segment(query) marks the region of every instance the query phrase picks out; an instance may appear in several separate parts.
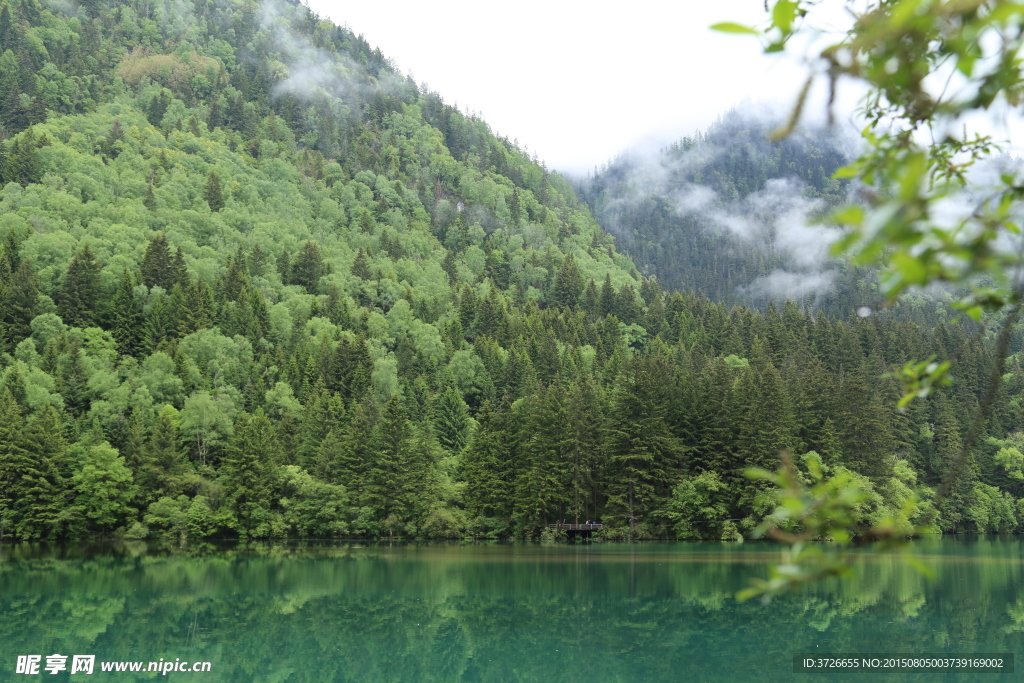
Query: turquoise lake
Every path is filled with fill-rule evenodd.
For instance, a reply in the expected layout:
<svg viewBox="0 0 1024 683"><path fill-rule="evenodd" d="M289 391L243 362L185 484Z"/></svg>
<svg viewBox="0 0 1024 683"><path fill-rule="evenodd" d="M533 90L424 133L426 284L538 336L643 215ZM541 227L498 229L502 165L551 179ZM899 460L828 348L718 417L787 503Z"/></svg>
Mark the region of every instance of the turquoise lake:
<svg viewBox="0 0 1024 683"><path fill-rule="evenodd" d="M153 544L124 542L106 545L0 545L0 680L358 681L629 682L636 681L1019 680L1024 650L1024 541L1019 537L948 537L915 541L913 553L935 572L930 579L896 557L864 553L853 577L818 584L770 602L736 602L733 595L780 558L779 547L761 543L539 544L277 544L169 549ZM1015 653L1018 673L793 673L793 654L798 653ZM210 663L209 673L101 672L101 662L161 661ZM42 668L51 654L68 655L67 670L30 676L16 673L19 656L40 655ZM72 655L94 655L93 675L70 674Z"/></svg>

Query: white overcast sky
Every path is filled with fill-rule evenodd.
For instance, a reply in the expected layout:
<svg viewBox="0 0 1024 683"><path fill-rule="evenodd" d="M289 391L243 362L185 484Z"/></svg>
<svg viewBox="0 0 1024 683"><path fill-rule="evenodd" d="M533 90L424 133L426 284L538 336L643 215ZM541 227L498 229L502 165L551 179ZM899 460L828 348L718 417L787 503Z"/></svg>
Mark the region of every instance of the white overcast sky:
<svg viewBox="0 0 1024 683"><path fill-rule="evenodd" d="M554 169L584 174L629 147L671 140L706 128L717 116L746 99L759 105L773 103L783 110L799 90L806 71L792 59L765 57L753 38L715 33L707 27L718 21L760 22L764 17L763 0L636 0L632 2L518 0L509 4L463 0L387 0L380 2L337 0L307 0L310 7L321 16L352 29L395 61L399 68L461 108L480 112L493 130L525 145Z"/></svg>
<svg viewBox="0 0 1024 683"><path fill-rule="evenodd" d="M754 39L711 32L708 27L719 21L760 22L764 17L763 0L637 0L630 2L518 0L512 3L483 3L478 0L388 0L381 2L334 0L307 0L313 11L364 36L403 70L441 95L446 101L482 114L493 130L527 146L553 169L584 174L629 147L669 141L705 128L719 115L746 99L760 106L773 103L784 110L798 91L806 72L794 59L765 57Z"/></svg>
<svg viewBox="0 0 1024 683"><path fill-rule="evenodd" d="M763 55L755 38L711 32L709 25L723 20L754 24L764 21L764 0L635 0L631 3L602 0L521 0L502 4L467 0L306 0L313 11L366 37L407 74L441 94L446 101L481 114L494 131L518 141L554 169L583 175L626 149L659 146L709 126L721 114L744 102L747 111L787 113L808 72L799 59L801 49L794 47L791 54ZM847 0L825 0L814 12L816 27L839 29L848 25ZM838 122L852 132L860 129L850 121L860 90L851 84L841 85L837 108ZM981 122L981 130L1017 143L1009 146L1017 155L1024 136L1024 122L1016 115L1009 128ZM812 92L809 117L824 120L825 83L818 82Z"/></svg>

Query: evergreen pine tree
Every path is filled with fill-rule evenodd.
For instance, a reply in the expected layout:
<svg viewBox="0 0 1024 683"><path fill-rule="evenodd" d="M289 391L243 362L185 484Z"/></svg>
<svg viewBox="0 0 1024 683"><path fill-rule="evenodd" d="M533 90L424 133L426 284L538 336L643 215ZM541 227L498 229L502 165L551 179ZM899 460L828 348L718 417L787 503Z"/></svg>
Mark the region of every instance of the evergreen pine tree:
<svg viewBox="0 0 1024 683"><path fill-rule="evenodd" d="M90 19L95 19L100 16L102 9L101 0L81 0L80 5Z"/></svg>
<svg viewBox="0 0 1024 683"><path fill-rule="evenodd" d="M180 246L176 248L174 256L171 261L170 270L172 289L175 284L185 287L189 282L189 276L183 253Z"/></svg>
<svg viewBox="0 0 1024 683"><path fill-rule="evenodd" d="M818 436L818 440L813 449L821 455L824 463L827 465L843 462L843 456L840 441L835 431L835 427L831 418L826 418Z"/></svg>
<svg viewBox="0 0 1024 683"><path fill-rule="evenodd" d="M598 305L598 311L600 316L606 316L615 313L616 292L612 284L610 274L606 273L605 279L601 289Z"/></svg>
<svg viewBox="0 0 1024 683"><path fill-rule="evenodd" d="M258 340L266 338L270 331L270 320L267 304L261 290L254 288L249 288L246 303L250 316L247 320L247 325L244 329L244 333L248 338Z"/></svg>
<svg viewBox="0 0 1024 683"><path fill-rule="evenodd" d="M133 409L128 423L127 434L123 446L119 450L124 459L126 464L132 472L134 481L139 482L139 473L143 463L148 436L148 432L143 415L147 411Z"/></svg>
<svg viewBox="0 0 1024 683"><path fill-rule="evenodd" d="M148 108L146 114L148 122L155 127L159 127L161 124L167 109L171 102L171 98L170 93L166 90L161 90L161 92L151 100Z"/></svg>
<svg viewBox="0 0 1024 683"><path fill-rule="evenodd" d="M138 481L142 489L144 503L152 502L163 496L175 497L182 492L182 479L186 471L186 455L180 441L178 428L175 423L176 411L168 405L158 413L140 458Z"/></svg>
<svg viewBox="0 0 1024 683"><path fill-rule="evenodd" d="M521 199L518 188L513 188L513 191L510 202L511 226L514 229L519 227L522 216L522 206Z"/></svg>
<svg viewBox="0 0 1024 683"><path fill-rule="evenodd" d="M27 393L24 379L20 363L14 363L7 371L3 377L2 388L10 392L11 396L22 410L28 410Z"/></svg>
<svg viewBox="0 0 1024 683"><path fill-rule="evenodd" d="M367 473L374 456L374 429L377 418L377 407L370 401L355 404L351 412L352 416L347 428L339 437L340 444L335 466L338 472L338 482L352 492L355 500L361 505L368 505L367 484Z"/></svg>
<svg viewBox="0 0 1024 683"><path fill-rule="evenodd" d="M60 358L56 370L56 386L63 398L66 408L73 418L78 418L86 412L90 406L91 393L88 386L88 375L86 371L80 342L76 337L67 347L65 352Z"/></svg>
<svg viewBox="0 0 1024 683"><path fill-rule="evenodd" d="M457 264L454 253L452 251L446 250L446 255L441 265L442 269L448 276L450 284L454 285L457 281Z"/></svg>
<svg viewBox="0 0 1024 683"><path fill-rule="evenodd" d="M88 243L72 257L55 297L59 313L63 321L69 326L84 327L95 326L100 316L101 291L100 264L96 261Z"/></svg>
<svg viewBox="0 0 1024 683"><path fill-rule="evenodd" d="M339 396L328 393L323 383L319 380L306 398L306 404L302 414L299 432L299 450L297 454L297 464L310 471L313 467L320 445L331 431L340 431L344 414L344 407Z"/></svg>
<svg viewBox="0 0 1024 683"><path fill-rule="evenodd" d="M177 313L173 298L162 294L154 298L149 310L144 330L144 341L148 349L155 349L158 345L175 337L177 328Z"/></svg>
<svg viewBox="0 0 1024 683"><path fill-rule="evenodd" d="M10 12L8 6L4 5L0 11L0 52L4 52L8 50L13 50L18 47L13 35L13 24Z"/></svg>
<svg viewBox="0 0 1024 683"><path fill-rule="evenodd" d="M253 277L258 277L263 275L267 267L268 257L266 253L257 241L251 248L246 258L246 263L249 275Z"/></svg>
<svg viewBox="0 0 1024 683"><path fill-rule="evenodd" d="M7 323L10 336L12 341L27 337L31 334L30 322L38 314L39 290L39 280L32 266L30 259L22 259L18 264L7 285L5 301L2 307L2 320Z"/></svg>
<svg viewBox="0 0 1024 683"><path fill-rule="evenodd" d="M588 280L584 291L581 305L583 310L590 316L596 316L599 309L599 295L593 280Z"/></svg>
<svg viewBox="0 0 1024 683"><path fill-rule="evenodd" d="M304 287L308 293L314 294L318 292L320 279L330 271L322 256L319 246L315 242L306 241L296 255L291 267L290 284L295 284Z"/></svg>
<svg viewBox="0 0 1024 683"><path fill-rule="evenodd" d="M534 345L534 365L539 381L544 384L552 382L561 370L561 361L557 339L553 331L549 329L539 343Z"/></svg>
<svg viewBox="0 0 1024 683"><path fill-rule="evenodd" d="M407 521L412 510L413 500L416 489L422 485L425 469L421 463L411 461L412 451L409 447L412 433L403 402L396 394L385 405L375 429L373 455L366 475L365 498L366 504L373 508L377 519L385 521L394 514L399 522Z"/></svg>
<svg viewBox="0 0 1024 683"><path fill-rule="evenodd" d="M841 442L844 464L855 471L871 477L886 477L891 472L893 451L892 422L890 417L891 403L887 406L877 386L879 373L870 372L863 365L860 371L856 369L844 375L839 389L843 408Z"/></svg>
<svg viewBox="0 0 1024 683"><path fill-rule="evenodd" d="M963 444L954 406L943 391L935 397L933 412L935 416L935 449L929 465L928 479L940 488L946 487L946 494L939 503L939 525L944 532L963 531L967 523L965 512L972 495L972 488L977 479L976 463L972 452L964 459Z"/></svg>
<svg viewBox="0 0 1024 683"><path fill-rule="evenodd" d="M142 203L149 211L155 211L157 207L157 203L154 191L153 183L149 182L147 185L147 191Z"/></svg>
<svg viewBox="0 0 1024 683"><path fill-rule="evenodd" d="M632 286L627 283L621 288L616 296L615 303L615 313L619 320L627 325L641 322L642 312L637 301L636 293Z"/></svg>
<svg viewBox="0 0 1024 683"><path fill-rule="evenodd" d="M372 234L376 224L371 213L368 209L363 208L358 220L358 224L361 232L365 234Z"/></svg>
<svg viewBox="0 0 1024 683"><path fill-rule="evenodd" d="M329 320L336 325L346 328L351 326L351 320L347 300L343 297L339 288L335 285L328 286L327 297L327 303L324 308L324 312Z"/></svg>
<svg viewBox="0 0 1024 683"><path fill-rule="evenodd" d="M668 493L668 486L676 472L682 471L680 460L683 450L666 423L668 399L666 381L671 381L670 371L660 359L649 357L627 361L622 369L614 391L606 434L608 511L611 517L628 526L631 534L639 533L639 526L657 506L660 498Z"/></svg>
<svg viewBox="0 0 1024 683"><path fill-rule="evenodd" d="M351 269L352 274L361 279L368 280L373 278L366 255L363 249L359 248Z"/></svg>
<svg viewBox="0 0 1024 683"><path fill-rule="evenodd" d="M598 483L602 474L600 468L601 436L604 413L598 389L586 376L571 384L567 397L564 428L565 432L565 445L569 475L570 487L566 511L577 524L580 518L593 519L597 517L597 503Z"/></svg>
<svg viewBox="0 0 1024 683"><path fill-rule="evenodd" d="M19 76L20 66L13 51L3 51L0 55L0 121L7 130L15 133L24 129L28 124L22 104L21 80ZM12 143L11 152L21 146L17 139Z"/></svg>
<svg viewBox="0 0 1024 683"><path fill-rule="evenodd" d="M124 131L119 119L115 119L110 129L107 134L100 143L99 150L102 155L104 162L118 158L121 151L121 142L124 137Z"/></svg>
<svg viewBox="0 0 1024 683"><path fill-rule="evenodd" d="M66 482L62 474L67 468L64 462L67 444L64 438L60 414L52 405L48 404L27 420L24 431L24 442L28 456L16 490L16 533L22 539L51 538L61 535L60 520L67 502Z"/></svg>
<svg viewBox="0 0 1024 683"><path fill-rule="evenodd" d="M312 463L311 471L316 478L331 484L337 484L341 476L341 465L343 458L344 442L339 436L340 428L335 428L330 430L316 448Z"/></svg>
<svg viewBox="0 0 1024 683"><path fill-rule="evenodd" d="M443 448L453 453L458 453L463 449L468 441L470 424L469 411L460 393L454 386L450 386L439 395L434 408L434 426L438 441Z"/></svg>
<svg viewBox="0 0 1024 683"><path fill-rule="evenodd" d="M460 478L466 482L465 497L467 512L479 520L475 524L500 533L509 529L513 512L515 469L512 450L514 438L505 409L492 409L491 403L485 403L479 415L474 433L461 458Z"/></svg>
<svg viewBox="0 0 1024 683"><path fill-rule="evenodd" d="M180 290L180 302L177 312L178 327L177 331L180 336L185 336L193 332L210 327L213 323L213 305L209 288L201 278L196 278L191 280L185 288Z"/></svg>
<svg viewBox="0 0 1024 683"><path fill-rule="evenodd" d="M473 335L471 331L473 328L478 309L479 308L477 298L470 287L464 284L458 298L458 311L459 321L462 328L471 339Z"/></svg>
<svg viewBox="0 0 1024 683"><path fill-rule="evenodd" d="M222 125L222 118L220 102L220 91L215 91L209 98L210 102L208 114L206 122L208 131L213 131L218 127Z"/></svg>
<svg viewBox="0 0 1024 683"><path fill-rule="evenodd" d="M6 387L0 390L0 538L14 536L19 522L17 507L24 488L22 478L28 470L33 457L26 448L22 432L24 421L21 408Z"/></svg>
<svg viewBox="0 0 1024 683"><path fill-rule="evenodd" d="M38 149L37 140L33 131L29 128L14 140L10 148L6 165L4 171L4 182L15 182L24 186L40 182L42 176L37 153ZM14 127L19 129L28 125L27 115L20 114Z"/></svg>
<svg viewBox="0 0 1024 683"><path fill-rule="evenodd" d="M773 470L777 469L781 452L793 449L796 427L787 395L775 369L767 360L766 352L760 352L760 359L752 358L749 366L741 371L734 395L735 399L732 409L732 421L736 432L734 444L735 464L734 476L752 467ZM750 514L757 497L764 487L761 482L740 479L732 484L739 489L739 502L743 514Z"/></svg>
<svg viewBox="0 0 1024 683"><path fill-rule="evenodd" d="M222 192L222 188L220 179L216 172L212 171L208 175L204 189L203 196L212 212L218 212L225 207L225 201Z"/></svg>
<svg viewBox="0 0 1024 683"><path fill-rule="evenodd" d="M141 355L145 348L145 320L141 303L135 296L134 287L134 281L128 270L124 269L111 305L111 313L112 333L117 343L119 352L123 355L137 357Z"/></svg>
<svg viewBox="0 0 1024 683"><path fill-rule="evenodd" d="M291 284L291 255L286 247L276 259L276 268L283 284Z"/></svg>
<svg viewBox="0 0 1024 683"><path fill-rule="evenodd" d="M536 389L537 380L535 370L529 355L520 347L513 346L509 351L508 359L505 366L505 375L499 387L511 402L530 394Z"/></svg>
<svg viewBox="0 0 1024 683"><path fill-rule="evenodd" d="M237 302L241 300L249 287L249 283L244 263L244 256L241 246L235 256L229 257L225 273L217 285L217 295L219 301Z"/></svg>
<svg viewBox="0 0 1024 683"><path fill-rule="evenodd" d="M280 458L280 445L272 423L259 408L254 414L243 413L236 421L234 436L224 462L225 492L236 521L236 529L243 538L264 536L268 534L273 490L277 479L277 464Z"/></svg>
<svg viewBox="0 0 1024 683"><path fill-rule="evenodd" d="M5 142L0 141L0 182L6 184L8 181L7 171L9 158L8 148ZM0 122L3 122L3 112L0 110ZM2 107L2 100L0 100L0 107Z"/></svg>
<svg viewBox="0 0 1024 683"><path fill-rule="evenodd" d="M173 265L173 258L169 244L163 232L159 232L149 241L140 269L143 283L148 287L160 287L169 293L178 281Z"/></svg>
<svg viewBox="0 0 1024 683"><path fill-rule="evenodd" d="M571 252L566 257L559 272L556 277L552 294L552 303L557 307L573 308L577 306L584 289L584 282Z"/></svg>
<svg viewBox="0 0 1024 683"><path fill-rule="evenodd" d="M565 435L565 391L557 384L539 390L516 407L520 432L517 444L518 464L515 483L515 508L514 517L518 531L534 537L546 524L562 518L571 488L571 469Z"/></svg>
<svg viewBox="0 0 1024 683"><path fill-rule="evenodd" d="M475 319L476 323L474 331L475 335L486 335L499 340L504 340L506 335L507 319L503 299L492 286L486 296L479 300L479 305Z"/></svg>

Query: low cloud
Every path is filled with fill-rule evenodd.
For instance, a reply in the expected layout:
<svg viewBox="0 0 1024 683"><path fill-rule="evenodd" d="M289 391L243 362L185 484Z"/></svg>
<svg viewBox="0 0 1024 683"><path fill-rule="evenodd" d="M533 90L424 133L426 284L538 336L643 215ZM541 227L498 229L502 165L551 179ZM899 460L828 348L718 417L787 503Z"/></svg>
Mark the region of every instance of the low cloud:
<svg viewBox="0 0 1024 683"><path fill-rule="evenodd" d="M777 301L788 299L804 299L808 297L813 297L816 305L823 295L827 294L832 288L836 272L831 270L825 270L814 272L793 272L782 270L776 270L769 275L756 278L749 286L739 286L739 293L754 299L767 299Z"/></svg>

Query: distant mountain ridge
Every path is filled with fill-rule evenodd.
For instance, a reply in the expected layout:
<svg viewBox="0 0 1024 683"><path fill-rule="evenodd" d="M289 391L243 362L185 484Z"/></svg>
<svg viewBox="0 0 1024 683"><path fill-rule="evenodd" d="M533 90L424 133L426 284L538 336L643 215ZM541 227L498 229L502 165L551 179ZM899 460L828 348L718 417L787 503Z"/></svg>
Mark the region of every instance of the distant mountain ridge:
<svg viewBox="0 0 1024 683"><path fill-rule="evenodd" d="M693 290L723 303L749 303L762 306L770 299L780 302L789 298L816 308L848 309L850 282L822 251L825 235L822 229L806 229L807 221L846 200L846 184L832 177L835 170L851 160L851 144L828 129L802 129L776 143L768 139L777 124L733 109L705 132L686 137L648 156L626 152L591 177L578 182L578 188L600 224L618 237L618 246L667 289Z"/></svg>

